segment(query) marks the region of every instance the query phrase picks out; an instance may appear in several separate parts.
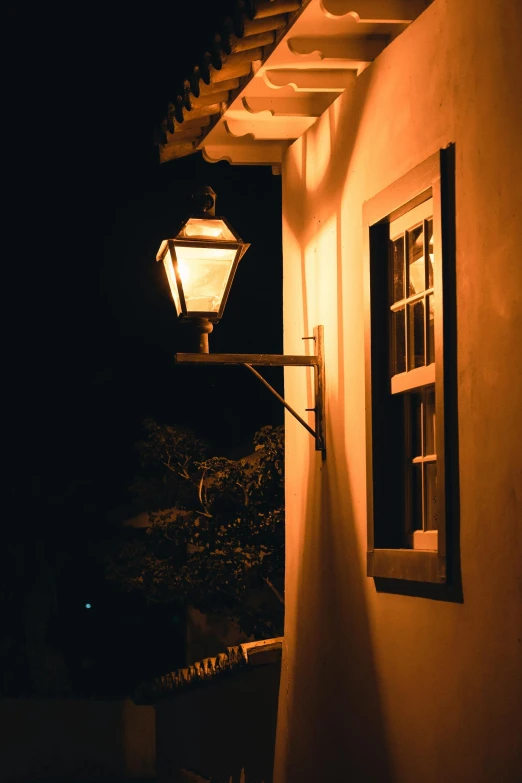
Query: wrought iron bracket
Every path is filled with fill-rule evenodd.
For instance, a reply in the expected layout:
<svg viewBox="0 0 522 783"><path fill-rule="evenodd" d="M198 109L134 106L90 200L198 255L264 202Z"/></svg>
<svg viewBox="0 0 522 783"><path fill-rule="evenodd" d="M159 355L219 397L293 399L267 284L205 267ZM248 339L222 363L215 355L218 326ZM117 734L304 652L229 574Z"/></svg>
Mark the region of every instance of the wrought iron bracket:
<svg viewBox="0 0 522 783"><path fill-rule="evenodd" d="M258 378L315 439L315 449L322 452L324 459L326 455L325 432L325 377L324 354L324 326L319 326L314 329L314 336L305 340L311 339L315 341L316 353L310 356L270 354L221 354L199 353L176 353L174 362L181 364L243 365ZM314 368L314 408L308 409L315 413L315 429L311 428L304 420L277 392L253 366L301 366Z"/></svg>

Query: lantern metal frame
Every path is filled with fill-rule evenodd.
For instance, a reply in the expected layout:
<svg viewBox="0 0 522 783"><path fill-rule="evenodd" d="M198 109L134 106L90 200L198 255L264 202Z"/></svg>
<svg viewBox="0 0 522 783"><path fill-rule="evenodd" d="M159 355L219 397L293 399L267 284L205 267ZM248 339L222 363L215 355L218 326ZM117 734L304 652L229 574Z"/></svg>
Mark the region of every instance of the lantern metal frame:
<svg viewBox="0 0 522 783"><path fill-rule="evenodd" d="M206 319L214 324L221 320L239 262L251 244L243 242L224 217L205 214L190 216L210 220L219 220L223 222L235 238L235 241L213 241L202 239L169 238L163 241L155 259L163 262L168 250L171 255L181 311L178 316L181 322L187 322L191 320ZM183 283L179 271L176 247L194 247L214 249L236 250L235 255L218 311L199 311L191 313L187 308ZM190 219L190 217L182 223L178 232L178 236Z"/></svg>

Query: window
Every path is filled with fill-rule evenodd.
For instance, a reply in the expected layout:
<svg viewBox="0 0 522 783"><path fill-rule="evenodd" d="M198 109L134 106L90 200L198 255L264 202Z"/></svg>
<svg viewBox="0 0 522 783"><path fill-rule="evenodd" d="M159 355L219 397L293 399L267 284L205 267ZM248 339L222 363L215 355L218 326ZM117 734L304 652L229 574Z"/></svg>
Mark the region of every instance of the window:
<svg viewBox="0 0 522 783"><path fill-rule="evenodd" d="M364 205L365 233L368 239L366 271L366 365L368 513L368 576L440 583L446 582L448 573L446 544L447 521L446 494L450 464L445 455L445 409L450 385L446 383L452 352L445 350L444 342L448 340L447 323L452 321L448 303L443 296L443 285L452 277L447 272L453 262L451 221L453 216L450 187L446 199L444 165L446 151L441 151Z"/></svg>

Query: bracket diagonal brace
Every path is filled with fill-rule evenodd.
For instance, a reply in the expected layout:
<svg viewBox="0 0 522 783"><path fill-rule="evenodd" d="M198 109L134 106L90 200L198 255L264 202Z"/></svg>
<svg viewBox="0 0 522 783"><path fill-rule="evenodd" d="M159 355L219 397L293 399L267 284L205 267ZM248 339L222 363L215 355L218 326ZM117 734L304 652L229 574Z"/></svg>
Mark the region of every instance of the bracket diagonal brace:
<svg viewBox="0 0 522 783"><path fill-rule="evenodd" d="M314 438L318 437L316 433L279 394L266 380L262 375L249 364L244 364L244 366L252 372L265 386L283 405L308 431Z"/></svg>
<svg viewBox="0 0 522 783"><path fill-rule="evenodd" d="M322 452L325 457L325 397L324 338L324 326L318 326L314 331L314 339L316 343L316 354L312 356L269 354L215 354L179 353L175 355L175 362L183 364L244 365L260 379L263 383L279 400L292 415L311 433L315 440L315 449ZM302 366L314 368L314 383L315 401L313 410L315 414L315 431L310 427L288 404L252 366Z"/></svg>

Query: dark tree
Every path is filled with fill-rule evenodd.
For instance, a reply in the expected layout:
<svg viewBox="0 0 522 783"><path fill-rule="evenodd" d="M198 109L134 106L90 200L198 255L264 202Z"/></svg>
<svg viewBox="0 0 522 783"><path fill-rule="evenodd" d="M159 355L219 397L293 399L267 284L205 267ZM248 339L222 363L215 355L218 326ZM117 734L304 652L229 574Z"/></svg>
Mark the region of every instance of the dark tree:
<svg viewBox="0 0 522 783"><path fill-rule="evenodd" d="M283 620L284 529L283 450L283 428L263 427L255 436L253 454L238 460L208 456L208 447L188 431L173 426L161 426L148 419L145 423L147 437L139 446L144 472L131 488L150 517L145 539L128 541L110 567L109 574L130 589L143 591L150 600L191 605L205 613L216 613L226 617L246 633L261 638L281 632Z"/></svg>

